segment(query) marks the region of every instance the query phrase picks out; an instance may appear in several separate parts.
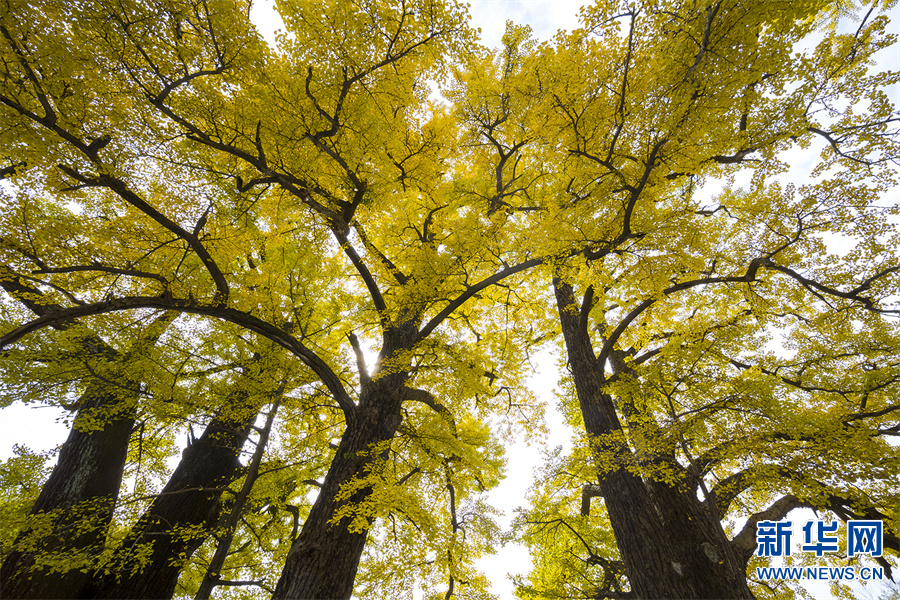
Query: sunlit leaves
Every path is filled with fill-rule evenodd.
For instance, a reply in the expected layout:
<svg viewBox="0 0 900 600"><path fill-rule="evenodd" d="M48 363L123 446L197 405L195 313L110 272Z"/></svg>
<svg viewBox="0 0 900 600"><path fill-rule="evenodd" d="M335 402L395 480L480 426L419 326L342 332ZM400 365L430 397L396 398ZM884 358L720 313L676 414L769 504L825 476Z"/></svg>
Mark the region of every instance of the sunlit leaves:
<svg viewBox="0 0 900 600"><path fill-rule="evenodd" d="M582 28L539 44L528 28L509 23L498 52L477 47L462 4L432 1L276 2L286 28L271 50L255 33L241 1L14 3L3 12L3 173L0 254L5 295L0 310L5 333L42 314L137 297L142 308L58 321L3 348L4 402L36 402L69 408L79 431L98 431L122 413L134 418L123 490L106 548L69 562L48 554L47 568L61 571L107 560L169 476L181 450L216 418L253 428L244 459L260 439L256 415L284 402L222 573L249 584L226 592L236 598L270 588L331 466L347 460L363 466L336 488L330 524L371 535L359 581L361 597L409 597L418 586L428 596L485 597L488 583L473 568L475 558L492 550L498 529L484 495L504 474L500 441L515 431L542 434L541 406L524 388L533 350L560 332L547 290L554 277L579 297L571 313L598 359L593 366L623 426L579 441L570 456L552 455L515 530L537 552L536 569L519 593L591 597L628 591L603 502L595 495L589 516L576 510L582 492L615 471L705 497L715 489L722 518L735 521L764 508L779 493L793 493L807 506L835 510L837 496L892 518L890 476L899 468L888 439L897 434L897 207L886 196L896 183L897 117L885 88L898 82L896 73L875 73L875 58L895 42L884 16L862 12L852 28L834 29L851 7L845 2L601 2L582 10ZM388 436L346 456L332 454L356 415L379 403L394 403ZM210 527L186 526L178 538L212 536L194 557L172 556L185 566L178 594L191 594L227 526ZM5 465L4 477L31 499L43 462L27 453ZM560 406L571 425L584 426L572 380L563 374ZM785 151L815 147L821 156L797 176ZM247 473L222 484L221 514L228 514ZM110 399L97 409L79 410L79 395ZM146 548L127 558L126 571L150 559ZM25 504L6 497L3 511L22 516ZM437 81L445 85L446 107L432 93Z"/></svg>

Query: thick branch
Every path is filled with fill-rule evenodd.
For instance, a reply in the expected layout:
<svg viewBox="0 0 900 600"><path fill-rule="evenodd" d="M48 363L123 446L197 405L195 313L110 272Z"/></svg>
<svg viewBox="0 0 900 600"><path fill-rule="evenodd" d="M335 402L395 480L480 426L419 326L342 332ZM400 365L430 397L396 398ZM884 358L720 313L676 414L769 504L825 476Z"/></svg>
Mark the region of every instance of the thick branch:
<svg viewBox="0 0 900 600"><path fill-rule="evenodd" d="M101 272L129 276L143 278L154 279L160 282L165 290L168 289L169 283L167 279L163 276L158 274L132 269L126 269L101 265L81 265L75 266L43 269L31 271L35 274L48 274L78 272Z"/></svg>
<svg viewBox="0 0 900 600"><path fill-rule="evenodd" d="M415 401L426 405L446 420L450 426L455 436L457 431L455 419L451 411L444 405L436 400L434 396L429 392L421 389L404 387L403 392L403 399L409 401Z"/></svg>
<svg viewBox="0 0 900 600"><path fill-rule="evenodd" d="M771 261L766 258L756 258L750 261L745 275L725 277L707 277L676 284L665 289L659 295L646 299L626 315L606 340L598 357L598 362L601 369L605 368L605 364L615 344L631 323L641 314L648 309L662 297L666 297L675 293L703 285L722 283L731 283L750 282L754 281L759 270L763 266L771 266Z"/></svg>
<svg viewBox="0 0 900 600"><path fill-rule="evenodd" d="M41 291L26 283L23 277L5 265L0 265L0 285L4 290L34 313L40 316L51 314L65 309L63 307L49 300ZM66 325L60 322L55 328L64 329Z"/></svg>
<svg viewBox="0 0 900 600"><path fill-rule="evenodd" d="M104 174L96 178L86 176L64 165L58 165L61 170L74 179L88 186L104 187L110 189L128 203L148 216L158 224L185 241L203 263L216 285L218 302L223 303L227 300L229 293L229 286L222 272L198 237L193 233L186 230L161 213L128 187L125 182L109 174Z"/></svg>
<svg viewBox="0 0 900 600"><path fill-rule="evenodd" d="M156 308L212 317L233 323L258 334L282 346L296 356L314 372L330 391L348 419L354 414L355 406L339 378L321 357L284 330L249 313L218 305L207 304L191 299L170 298L165 296L151 297L138 297L117 298L78 307L62 309L40 317L22 325L0 337L0 349L15 342L28 334L41 329L78 318L120 311L144 308Z"/></svg>
<svg viewBox="0 0 900 600"><path fill-rule="evenodd" d="M602 497L602 492L600 486L597 484L587 484L582 488L581 503L581 516L588 516L590 513L590 502L593 497Z"/></svg>
<svg viewBox="0 0 900 600"><path fill-rule="evenodd" d="M364 355L360 346L358 339L354 333L348 332L347 336L356 357L357 366L361 387L362 388L366 387L371 381L366 364Z"/></svg>
<svg viewBox="0 0 900 600"><path fill-rule="evenodd" d="M717 483L712 490L716 505L716 510L720 519L725 517L732 502L738 496L767 474L771 475L773 471L786 479L796 478L796 474L787 468L769 464L758 464L734 473Z"/></svg>
<svg viewBox="0 0 900 600"><path fill-rule="evenodd" d="M808 289L815 289L831 296L857 301L864 305L867 309L879 312L900 312L900 311L890 311L878 309L870 298L860 296L860 293L870 288L872 284L879 279L894 272L900 271L900 266L891 267L873 275L861 284L848 292L844 292L804 277L790 268L774 264L769 264L768 267L772 269L786 274L800 283Z"/></svg>
<svg viewBox="0 0 900 600"><path fill-rule="evenodd" d="M350 243L347 237L346 232L333 228L333 233L345 253L364 282L375 307L379 315L379 320L383 329L386 329L389 323L386 304L381 293L376 281L366 265Z"/></svg>
<svg viewBox="0 0 900 600"><path fill-rule="evenodd" d="M803 501L792 495L786 495L779 499L766 509L755 514L750 517L740 532L731 542L737 554L746 563L753 554L757 547L756 538L756 526L759 521L777 521L782 519L791 511L804 505Z"/></svg>
<svg viewBox="0 0 900 600"><path fill-rule="evenodd" d="M409 279L393 262L372 243L366 235L361 225L357 223L353 226L366 249L375 254L383 265L391 274L400 285L406 285Z"/></svg>

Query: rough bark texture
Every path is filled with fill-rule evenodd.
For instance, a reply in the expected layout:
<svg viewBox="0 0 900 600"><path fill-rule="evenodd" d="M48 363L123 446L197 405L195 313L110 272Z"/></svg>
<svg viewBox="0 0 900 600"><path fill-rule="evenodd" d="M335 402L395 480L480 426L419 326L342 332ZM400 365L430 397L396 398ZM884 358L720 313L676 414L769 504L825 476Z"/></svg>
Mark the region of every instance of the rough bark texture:
<svg viewBox="0 0 900 600"><path fill-rule="evenodd" d="M81 594L82 598L136 598L159 599L172 597L184 562L199 548L217 522L222 489L237 477L240 469L239 454L258 412L258 405L235 411L233 406L226 415L217 415L209 424L202 435L183 451L182 458L165 487L138 521L122 544L121 549L107 574L94 579ZM152 551L139 564L134 558L144 544L152 544Z"/></svg>
<svg viewBox="0 0 900 600"><path fill-rule="evenodd" d="M90 575L77 569L55 572L36 564L36 558L56 556L71 564L83 557L86 566L93 554L101 549L119 492L132 430L140 383L127 375L119 375L115 384L101 379L91 382L77 403L78 408L70 435L61 448L58 461L31 510L31 515L55 514L51 534L42 536L35 547L26 552L13 549L5 558L0 573L0 594L4 598L78 598ZM152 322L125 353L120 353L95 334L84 330L80 348L94 360L105 361L113 372L124 373L131 359L152 347L175 317L175 313L163 313ZM0 264L0 287L40 317L64 310L7 266ZM32 533L27 529L18 535L14 547L27 542ZM56 329L67 329L73 324L65 321L57 325Z"/></svg>
<svg viewBox="0 0 900 600"><path fill-rule="evenodd" d="M338 495L344 485L356 478L367 476L373 462L382 458L370 452L375 445L393 438L402 420L401 406L404 395L403 388L409 373L401 371L382 375L363 385L359 404L347 420L346 428L317 498L314 503L299 535L292 546L272 599L310 599L325 600L350 598L354 581L368 533L367 529L352 532L346 519L338 523L331 523L335 514L345 504L362 502L371 492L371 488L362 488L347 499L338 501ZM411 343L413 331L401 338L395 330L395 344L387 342L382 356L391 356L394 349L400 349Z"/></svg>
<svg viewBox="0 0 900 600"><path fill-rule="evenodd" d="M77 570L54 574L44 569L34 569L36 556L88 552L102 545L118 494L125 463L130 435L134 425L133 404L95 388L87 391L81 398L79 413L68 438L61 448L58 462L44 486L31 511L32 516L51 512L58 513L51 535L45 536L33 552L12 551L5 558L0 575L0 592L3 598L79 598L79 591L90 576ZM98 431L86 431L79 428L79 418L97 410L109 410L111 406L122 408L119 415ZM24 530L16 539L16 545L25 541L31 533ZM83 529L86 513L91 515L92 527ZM90 504L90 511L78 509Z"/></svg>
<svg viewBox="0 0 900 600"><path fill-rule="evenodd" d="M278 599L316 598L321 599L350 598L368 530L351 531L346 520L336 524L331 522L336 512L347 503L362 502L372 490L364 487L346 500L338 501L337 497L343 486L357 477L364 477L372 462L381 458L370 453L374 445L392 439L401 421L400 405L401 401L400 385L390 384L399 377L395 375L377 380L367 402L361 402L355 417L349 421L318 496L297 539L291 549L273 598Z"/></svg>
<svg viewBox="0 0 900 600"><path fill-rule="evenodd" d="M637 598L752 598L740 561L729 544L718 520L691 492L659 481L646 482L623 467L612 466L606 460L599 468L599 483L619 550L626 567L629 583ZM623 431L613 399L607 392L602 371L599 367L584 320L574 300L572 288L565 283L555 282L556 298L570 365L587 432L599 452L605 456L621 457L620 465L632 462L630 448L624 443L610 441L609 435Z"/></svg>

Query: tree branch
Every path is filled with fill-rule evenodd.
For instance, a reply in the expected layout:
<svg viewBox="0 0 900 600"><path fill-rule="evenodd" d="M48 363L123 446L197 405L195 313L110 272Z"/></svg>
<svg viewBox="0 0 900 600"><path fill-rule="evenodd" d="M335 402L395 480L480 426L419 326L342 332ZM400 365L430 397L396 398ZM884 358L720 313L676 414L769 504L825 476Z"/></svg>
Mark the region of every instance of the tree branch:
<svg viewBox="0 0 900 600"><path fill-rule="evenodd" d="M790 268L770 263L767 267L785 274L799 282L808 289L815 289L825 293L831 296L852 300L860 303L868 309L876 312L889 313L900 313L900 310L886 310L877 308L871 298L863 297L858 294L870 288L872 284L879 279L891 273L900 271L900 266L891 267L880 272L868 278L861 284L848 292L843 292L802 276L798 273Z"/></svg>
<svg viewBox="0 0 900 600"><path fill-rule="evenodd" d="M745 565L752 555L757 547L756 538L756 526L758 522L766 520L773 521L781 520L791 511L804 505L800 499L793 495L786 495L776 501L770 506L764 510L756 513L750 517L742 529L731 542L734 549Z"/></svg>
<svg viewBox="0 0 900 600"><path fill-rule="evenodd" d="M425 338L442 322L469 299L481 291L513 275L544 263L546 259L542 258L534 258L504 269L467 288L464 292L451 301L421 329L416 339L416 344Z"/></svg>
<svg viewBox="0 0 900 600"><path fill-rule="evenodd" d="M597 484L588 484L582 487L581 502L581 507L580 514L587 517L590 513L590 502L593 497L602 497L602 492L600 486Z"/></svg>
<svg viewBox="0 0 900 600"><path fill-rule="evenodd" d="M676 284L665 289L659 295L646 299L626 315L612 333L607 338L598 357L598 362L601 369L605 369L605 363L613 349L615 344L631 323L641 314L648 309L662 297L666 297L678 292L700 286L721 283L731 283L750 282L754 281L760 268L772 264L768 258L760 257L751 260L744 275L724 277L707 277Z"/></svg>
<svg viewBox="0 0 900 600"><path fill-rule="evenodd" d="M217 289L216 299L218 303L223 304L227 301L229 293L229 286L224 276L218 266L200 240L195 234L186 230L172 221L131 190L125 182L109 174L104 174L94 178L82 174L60 163L59 169L74 179L89 186L109 188L129 204L138 209L157 223L185 241L203 263L213 280Z"/></svg>
<svg viewBox="0 0 900 600"><path fill-rule="evenodd" d="M429 407L447 421L451 428L454 435L456 435L457 431L456 423L452 413L446 406L436 400L434 396L428 391L416 388L403 387L403 399L407 401L414 401L422 403Z"/></svg>
<svg viewBox="0 0 900 600"><path fill-rule="evenodd" d="M356 357L357 367L361 388L364 388L371 383L371 378L369 375L364 356L357 337L353 332L349 332L347 336Z"/></svg>
<svg viewBox="0 0 900 600"><path fill-rule="evenodd" d="M212 317L236 324L275 342L296 356L315 373L328 389L348 419L353 417L356 407L337 375L321 357L287 332L280 328L249 313L216 304L208 304L192 299L182 299L163 296L153 297L132 296L111 299L83 306L63 309L42 316L18 327L0 337L0 349L15 342L28 334L48 326L52 326L81 317L92 316L113 312L146 308L156 308Z"/></svg>

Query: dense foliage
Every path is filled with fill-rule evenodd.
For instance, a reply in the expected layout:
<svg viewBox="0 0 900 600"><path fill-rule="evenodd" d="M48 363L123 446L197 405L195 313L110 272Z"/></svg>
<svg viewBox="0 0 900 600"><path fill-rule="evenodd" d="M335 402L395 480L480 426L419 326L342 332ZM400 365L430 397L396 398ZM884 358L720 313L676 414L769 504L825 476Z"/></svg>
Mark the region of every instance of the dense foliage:
<svg viewBox="0 0 900 600"><path fill-rule="evenodd" d="M527 28L509 23L499 51L481 47L461 5L437 0L276 1L286 29L271 49L250 24L246 3L229 0L36 0L2 5L0 248L0 342L3 403L51 404L69 411L71 431L51 472L46 457L23 447L0 468L4 597L165 597L408 598L420 587L427 597L488 598L489 583L473 562L493 549L500 533L484 494L504 476L503 439L513 432L542 433L542 407L525 386L533 351L549 346L560 350L559 408L580 436L572 453L550 452L511 534L531 548L535 568L517 587L521 598L793 597L793 584L755 581L755 524L806 506L838 519L883 519L887 552L875 560L891 574L900 531L895 437L900 434L900 267L897 189L900 117L888 94L900 77L875 65L894 43L884 2L737 0L598 2L582 10L582 28L539 44Z"/></svg>

